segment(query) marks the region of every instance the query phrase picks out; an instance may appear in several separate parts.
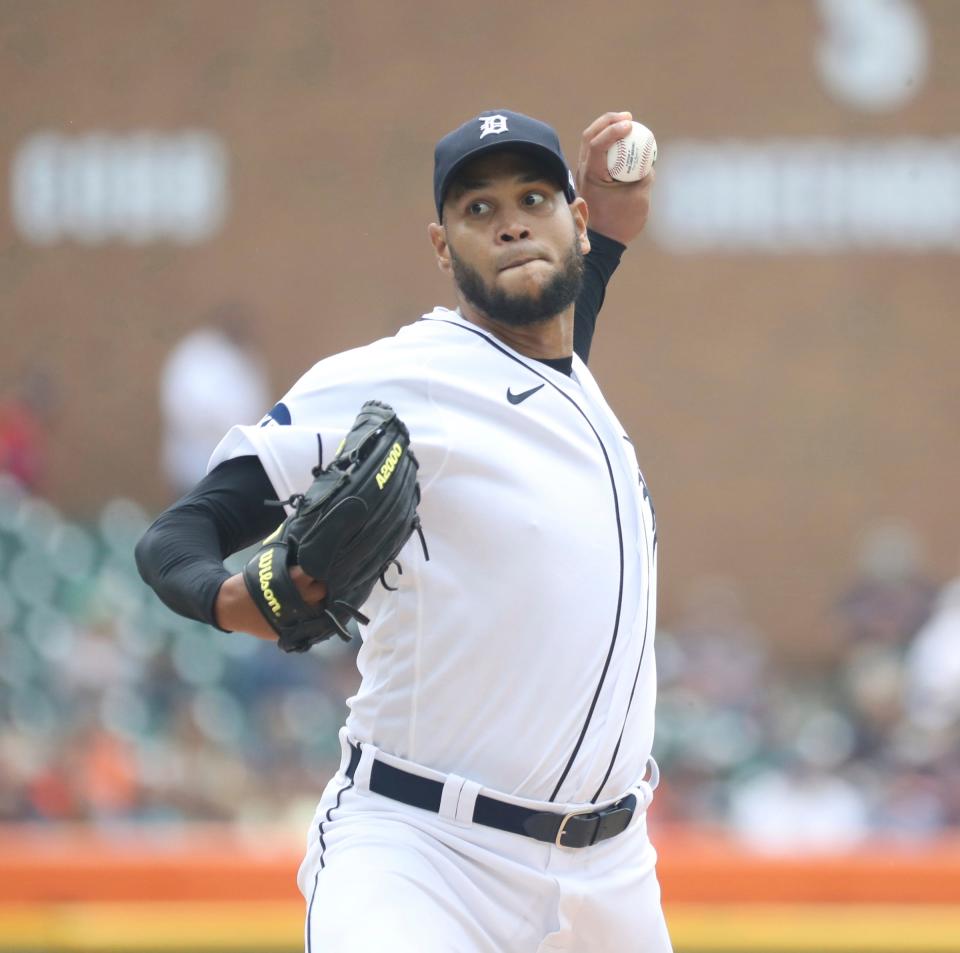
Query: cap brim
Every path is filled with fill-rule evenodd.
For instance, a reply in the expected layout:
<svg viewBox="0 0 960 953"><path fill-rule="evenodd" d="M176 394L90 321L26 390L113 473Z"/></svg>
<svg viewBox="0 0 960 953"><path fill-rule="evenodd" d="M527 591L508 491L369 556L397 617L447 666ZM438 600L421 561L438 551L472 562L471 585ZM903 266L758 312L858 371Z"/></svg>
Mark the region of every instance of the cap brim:
<svg viewBox="0 0 960 953"><path fill-rule="evenodd" d="M440 215L452 180L463 167L471 161L483 155L496 151L513 151L522 152L542 158L556 171L558 183L569 201L573 200L568 191L570 172L564 161L552 150L538 142L519 139L512 139L505 142L499 141L480 144L458 160L447 172L441 184L440 199L437 210Z"/></svg>

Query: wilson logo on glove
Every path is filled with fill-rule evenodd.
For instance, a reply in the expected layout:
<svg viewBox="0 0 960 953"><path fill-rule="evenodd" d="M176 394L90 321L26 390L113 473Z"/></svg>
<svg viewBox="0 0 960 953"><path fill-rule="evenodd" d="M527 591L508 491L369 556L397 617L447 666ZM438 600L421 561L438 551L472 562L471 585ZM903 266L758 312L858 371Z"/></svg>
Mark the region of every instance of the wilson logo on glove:
<svg viewBox="0 0 960 953"><path fill-rule="evenodd" d="M263 599L274 615L280 616L282 612L282 607L270 587L273 576L272 568L273 564L274 550L270 548L261 554L258 561L259 583Z"/></svg>

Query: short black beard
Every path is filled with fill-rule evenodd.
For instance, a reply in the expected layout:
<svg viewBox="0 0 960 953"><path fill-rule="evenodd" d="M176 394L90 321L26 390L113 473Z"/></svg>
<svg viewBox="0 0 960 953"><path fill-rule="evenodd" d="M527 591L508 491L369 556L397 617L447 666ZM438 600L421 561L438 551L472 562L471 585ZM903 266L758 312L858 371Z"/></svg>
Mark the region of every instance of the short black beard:
<svg viewBox="0 0 960 953"><path fill-rule="evenodd" d="M488 318L515 327L527 326L545 321L561 313L576 301L583 284L584 257L576 238L569 254L555 275L536 297L528 295L513 296L500 289L490 289L477 271L460 259L448 244L454 279L462 296Z"/></svg>

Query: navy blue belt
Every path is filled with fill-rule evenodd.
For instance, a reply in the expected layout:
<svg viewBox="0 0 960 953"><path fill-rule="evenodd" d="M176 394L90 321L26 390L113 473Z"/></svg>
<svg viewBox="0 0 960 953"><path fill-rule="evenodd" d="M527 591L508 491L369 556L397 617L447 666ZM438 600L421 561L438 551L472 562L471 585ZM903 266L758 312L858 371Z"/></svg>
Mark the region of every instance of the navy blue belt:
<svg viewBox="0 0 960 953"><path fill-rule="evenodd" d="M583 848L616 836L628 827L636 808L637 798L631 794L602 809L588 809L565 813L533 810L482 795L477 796L472 819L474 823L525 836L566 848ZM416 775L375 759L371 769L369 790L396 801L439 814L444 783ZM350 760L346 770L346 776L352 780L361 757L360 747L350 743Z"/></svg>

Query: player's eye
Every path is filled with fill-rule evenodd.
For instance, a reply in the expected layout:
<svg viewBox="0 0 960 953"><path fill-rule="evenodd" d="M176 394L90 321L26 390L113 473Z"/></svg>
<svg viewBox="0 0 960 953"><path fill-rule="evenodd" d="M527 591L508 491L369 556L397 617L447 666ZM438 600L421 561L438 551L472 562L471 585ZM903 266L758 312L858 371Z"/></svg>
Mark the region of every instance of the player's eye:
<svg viewBox="0 0 960 953"><path fill-rule="evenodd" d="M542 193L536 192L530 192L525 194L522 200L522 204L528 207L534 207L541 204L546 201L546 197Z"/></svg>
<svg viewBox="0 0 960 953"><path fill-rule="evenodd" d="M470 203L467 207L467 214L471 216L477 216L482 215L489 211L491 207L488 202L478 200Z"/></svg>

